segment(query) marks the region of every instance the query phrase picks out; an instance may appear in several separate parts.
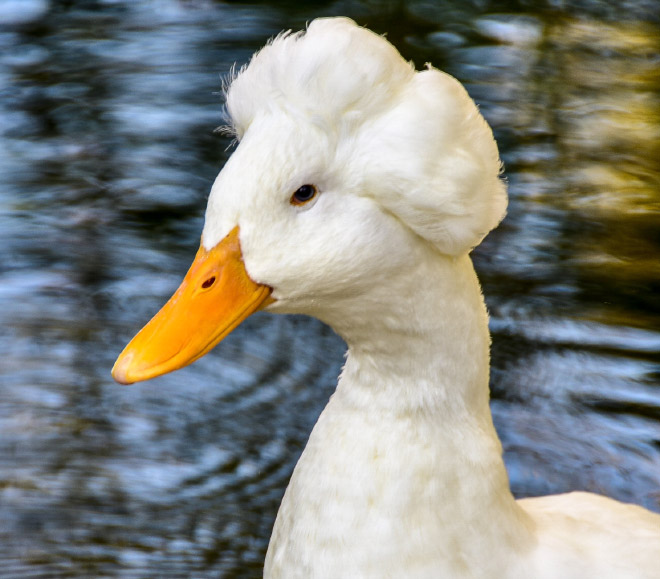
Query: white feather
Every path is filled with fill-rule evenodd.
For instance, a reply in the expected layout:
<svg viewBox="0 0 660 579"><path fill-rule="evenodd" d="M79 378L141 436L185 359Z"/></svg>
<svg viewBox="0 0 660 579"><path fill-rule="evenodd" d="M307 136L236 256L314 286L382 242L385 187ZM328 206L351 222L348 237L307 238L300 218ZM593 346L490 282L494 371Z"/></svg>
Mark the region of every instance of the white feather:
<svg viewBox="0 0 660 579"><path fill-rule="evenodd" d="M502 219L507 204L497 149L490 129L460 83L432 67L417 73L386 40L344 18L314 20L305 34L280 34L237 74L227 91L227 108L240 145L215 182L209 201L202 243L210 249L238 224L245 265L253 280L273 287L273 312L309 313L330 324L349 344L348 358L336 391L319 420L292 477L277 518L266 561L266 578L412 578L636 579L660 577L660 517L638 507L583 493L514 501L488 406L489 338L485 306L468 252ZM302 184L314 184L320 192L311 204L295 208L288 200Z"/></svg>

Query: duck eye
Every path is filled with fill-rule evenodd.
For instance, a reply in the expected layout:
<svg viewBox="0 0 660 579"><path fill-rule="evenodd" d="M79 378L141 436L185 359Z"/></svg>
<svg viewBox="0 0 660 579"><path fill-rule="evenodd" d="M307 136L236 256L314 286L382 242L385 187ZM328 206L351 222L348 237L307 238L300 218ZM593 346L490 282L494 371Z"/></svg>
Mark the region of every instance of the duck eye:
<svg viewBox="0 0 660 579"><path fill-rule="evenodd" d="M216 278L217 277L213 276L204 281L201 286L204 289L206 289L210 287L215 283Z"/></svg>
<svg viewBox="0 0 660 579"><path fill-rule="evenodd" d="M310 184L302 185L298 190L295 191L290 200L290 204L299 206L307 203L313 199L317 195L317 190L315 186Z"/></svg>

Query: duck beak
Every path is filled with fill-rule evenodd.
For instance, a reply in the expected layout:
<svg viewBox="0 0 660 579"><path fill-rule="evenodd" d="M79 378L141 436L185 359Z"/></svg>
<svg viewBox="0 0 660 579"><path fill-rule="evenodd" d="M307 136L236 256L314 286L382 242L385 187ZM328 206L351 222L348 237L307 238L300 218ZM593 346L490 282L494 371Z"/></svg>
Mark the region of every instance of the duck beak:
<svg viewBox="0 0 660 579"><path fill-rule="evenodd" d="M156 377L183 367L193 362L208 352L253 312L273 301L269 299L272 289L251 280L243 264L238 225L217 245L208 252L201 246L188 272L179 288L165 305L131 341L121 353L112 370L113 378L119 383L128 384Z"/></svg>

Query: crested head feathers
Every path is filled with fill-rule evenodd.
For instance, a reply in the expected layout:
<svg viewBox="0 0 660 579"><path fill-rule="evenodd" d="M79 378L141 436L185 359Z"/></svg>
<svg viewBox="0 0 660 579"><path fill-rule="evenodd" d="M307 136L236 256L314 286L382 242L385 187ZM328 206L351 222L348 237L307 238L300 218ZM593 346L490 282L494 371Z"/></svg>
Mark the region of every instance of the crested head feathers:
<svg viewBox="0 0 660 579"><path fill-rule="evenodd" d="M323 129L346 155L346 146L339 147L339 141L350 142L350 153L343 163L347 171L352 171L353 190L358 194L368 196L444 254L459 255L472 249L504 217L507 201L505 185L500 178L501 167L497 147L489 127L461 84L452 77L431 67L417 73L387 40L345 18L326 18L313 21L305 32L281 34L264 47L230 82L226 92L227 111L234 133L240 141L258 119L283 116L291 119L299 132L303 134L306 125ZM351 165L351 158L360 160Z"/></svg>

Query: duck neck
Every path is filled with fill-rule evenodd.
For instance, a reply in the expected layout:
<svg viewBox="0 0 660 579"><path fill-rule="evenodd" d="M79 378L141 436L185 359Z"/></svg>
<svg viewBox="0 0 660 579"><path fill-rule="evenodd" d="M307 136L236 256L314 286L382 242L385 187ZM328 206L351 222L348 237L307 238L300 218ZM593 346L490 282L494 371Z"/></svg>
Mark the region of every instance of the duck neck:
<svg viewBox="0 0 660 579"><path fill-rule="evenodd" d="M500 443L493 425L489 404L490 339L487 313L479 283L470 258L466 255L455 259L439 255L429 249L424 258L387 276L387 284L375 284L370 295L359 300L349 318L343 316L332 324L349 345L347 359L337 390L326 411L353 417L358 424L365 416L371 427L357 426L355 434L372 431L373 438L388 439L395 430L401 435L391 442L401 454L418 452L420 446L429 445L434 456L433 475L447 503L448 515L470 520L469 509L473 509L475 518L481 518L485 504L500 521L508 521L510 529L520 528L519 541L525 533L522 513L511 494ZM447 496L447 489L452 489L453 496Z"/></svg>
<svg viewBox="0 0 660 579"><path fill-rule="evenodd" d="M375 285L367 296L352 304L352 314L329 322L349 345L347 360L338 388L338 395L344 398L347 404L398 414L414 413L447 423L491 423L489 404L489 337L487 313L476 274L468 255L453 259L432 253L432 259L420 260L409 268L401 268L387 279L387 284Z"/></svg>
<svg viewBox="0 0 660 579"><path fill-rule="evenodd" d="M323 317L349 344L348 356L338 387L317 423L290 482L277 519L267 560L267 577L288 577L290 568L303 569L307 577L314 577L313 569L333 570L322 576L361 576L381 576L385 567L393 577L461 576L488 577L504 576L511 555L528 549L533 538L528 518L512 497L488 403L489 341L486 310L475 273L468 255L455 260L437 256L389 273L365 295L346 298L335 311L326 311Z"/></svg>

